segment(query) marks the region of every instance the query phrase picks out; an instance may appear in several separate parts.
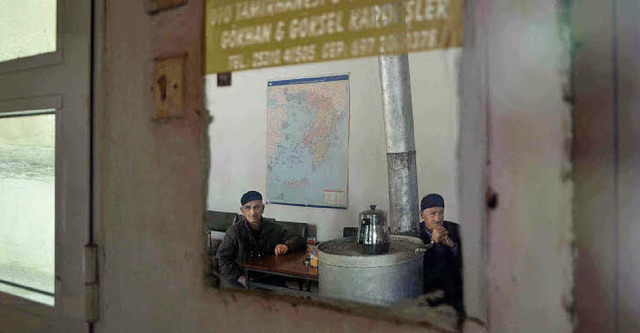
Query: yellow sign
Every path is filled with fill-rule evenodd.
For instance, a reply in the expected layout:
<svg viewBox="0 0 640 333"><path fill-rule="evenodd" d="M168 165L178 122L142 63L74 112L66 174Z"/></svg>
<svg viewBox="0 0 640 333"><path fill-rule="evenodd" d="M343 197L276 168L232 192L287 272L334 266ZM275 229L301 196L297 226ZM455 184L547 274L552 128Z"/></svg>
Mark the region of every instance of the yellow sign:
<svg viewBox="0 0 640 333"><path fill-rule="evenodd" d="M369 56L386 55L462 46L463 20L463 0L255 0L207 0L205 24L206 38L206 73L216 73Z"/></svg>

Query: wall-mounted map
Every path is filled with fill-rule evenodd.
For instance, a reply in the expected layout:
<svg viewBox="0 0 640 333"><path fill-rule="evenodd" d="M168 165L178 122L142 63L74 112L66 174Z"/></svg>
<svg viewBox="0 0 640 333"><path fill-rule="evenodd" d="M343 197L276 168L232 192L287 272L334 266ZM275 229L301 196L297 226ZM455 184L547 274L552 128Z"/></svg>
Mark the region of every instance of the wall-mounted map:
<svg viewBox="0 0 640 333"><path fill-rule="evenodd" d="M268 82L267 95L267 202L272 203L317 207L347 208L349 119L349 75L344 75L273 81Z"/></svg>

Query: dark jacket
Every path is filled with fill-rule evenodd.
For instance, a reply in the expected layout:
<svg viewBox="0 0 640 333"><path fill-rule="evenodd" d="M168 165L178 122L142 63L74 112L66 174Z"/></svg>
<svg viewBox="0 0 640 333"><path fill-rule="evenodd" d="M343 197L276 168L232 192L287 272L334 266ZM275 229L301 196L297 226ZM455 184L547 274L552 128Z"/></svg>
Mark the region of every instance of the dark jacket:
<svg viewBox="0 0 640 333"><path fill-rule="evenodd" d="M445 293L443 302L452 305L459 313L463 314L462 273L462 245L460 239L458 224L448 221L444 221L443 225L448 232L448 236L455 243L454 247L449 247L443 244L434 244L425 252L424 261L424 293L428 293L440 289ZM431 233L426 227L425 222L420 222L420 236L425 244L431 244Z"/></svg>
<svg viewBox="0 0 640 333"><path fill-rule="evenodd" d="M217 251L216 256L222 277L230 284L237 287L243 287L237 280L243 273L240 265L248 260L252 257L273 255L277 244L286 244L289 248L289 252L294 252L299 251L305 248L306 244L305 240L299 235L291 234L276 223L268 221L262 218L261 227L258 238L254 237L253 233L245 219L241 217L241 220L228 228L224 237Z"/></svg>

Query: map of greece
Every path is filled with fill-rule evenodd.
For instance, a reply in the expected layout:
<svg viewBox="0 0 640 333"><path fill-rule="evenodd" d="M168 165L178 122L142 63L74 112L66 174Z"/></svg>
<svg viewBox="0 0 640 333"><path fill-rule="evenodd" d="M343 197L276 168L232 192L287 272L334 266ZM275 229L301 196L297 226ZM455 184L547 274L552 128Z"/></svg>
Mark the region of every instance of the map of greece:
<svg viewBox="0 0 640 333"><path fill-rule="evenodd" d="M344 75L323 77L273 81L268 82L267 93L267 202L272 203L317 207L347 208L349 116L349 75Z"/></svg>

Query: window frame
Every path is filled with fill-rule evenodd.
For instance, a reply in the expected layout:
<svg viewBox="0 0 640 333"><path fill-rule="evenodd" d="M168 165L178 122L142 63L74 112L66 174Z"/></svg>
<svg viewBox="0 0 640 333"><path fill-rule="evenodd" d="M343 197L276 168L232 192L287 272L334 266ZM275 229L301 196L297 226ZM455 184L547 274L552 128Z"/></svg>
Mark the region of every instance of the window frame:
<svg viewBox="0 0 640 333"><path fill-rule="evenodd" d="M59 151L60 147L60 140L58 140L62 129L60 117L62 106L62 95L58 94L51 95L31 96L32 97L6 99L0 100L0 119L36 115L31 111L48 109L52 109L55 121L55 133L56 137L54 147L55 151L54 162L56 166L55 170L54 183L55 202L54 207L56 211L62 208L59 196L62 184L59 165L61 160ZM58 229L57 217L58 213L54 211L54 231L55 250L54 277L55 275L53 298L54 304L50 305L30 300L30 299L5 292L0 292L0 302L11 304L20 304L28 308L29 311L48 318L53 308L55 313L61 314L61 310L58 304L61 296L60 284L57 277L61 268L59 263L62 259L59 248ZM20 286L4 283L5 285L12 286L19 289L27 289Z"/></svg>
<svg viewBox="0 0 640 333"><path fill-rule="evenodd" d="M56 14L56 47L55 51L17 58L0 62L0 74L3 74L17 71L33 69L41 67L62 64L64 59L62 50L64 50L64 40L62 33L63 12L64 8L63 3L66 0L56 0L57 5Z"/></svg>
<svg viewBox="0 0 640 333"><path fill-rule="evenodd" d="M94 25L93 14L95 2L79 0L57 0L56 51L0 62L0 114L33 110L54 109L55 119L55 238L55 273L54 306L47 305L5 292L0 292L0 312L7 313L0 322L27 323L32 326L57 327L52 331L83 332L87 329L87 305L91 301L86 294L84 270L87 266L86 245L91 242L92 169L91 150L93 99L92 80L93 39Z"/></svg>

